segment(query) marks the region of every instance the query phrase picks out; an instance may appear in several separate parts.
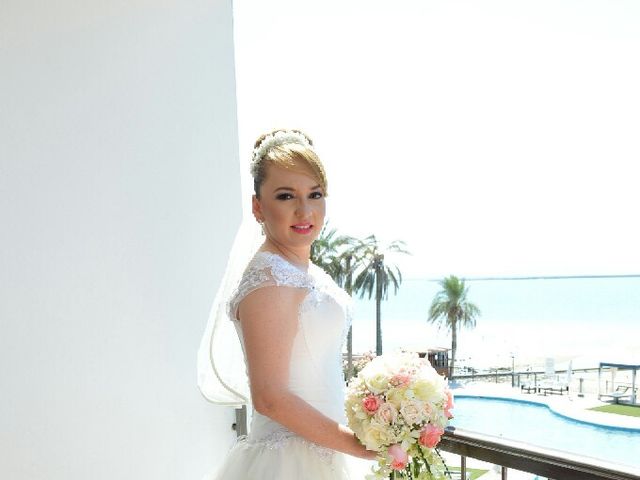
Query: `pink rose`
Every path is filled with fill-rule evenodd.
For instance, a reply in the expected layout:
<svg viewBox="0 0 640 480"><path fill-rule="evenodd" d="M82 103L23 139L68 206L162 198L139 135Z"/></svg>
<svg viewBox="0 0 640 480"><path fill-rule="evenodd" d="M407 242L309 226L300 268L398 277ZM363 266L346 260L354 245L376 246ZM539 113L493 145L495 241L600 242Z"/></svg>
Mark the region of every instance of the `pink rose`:
<svg viewBox="0 0 640 480"><path fill-rule="evenodd" d="M431 424L426 424L420 432L419 443L424 446L428 448L433 448L439 443L441 435L444 433L444 430Z"/></svg>
<svg viewBox="0 0 640 480"><path fill-rule="evenodd" d="M403 450L400 444L395 444L390 446L388 450L389 455L391 455L392 459L391 467L395 470L401 470L405 468L408 462L408 456L407 452Z"/></svg>
<svg viewBox="0 0 640 480"><path fill-rule="evenodd" d="M411 376L407 374L403 374L401 373L393 376L390 381L390 384L396 387L405 387L411 384Z"/></svg>
<svg viewBox="0 0 640 480"><path fill-rule="evenodd" d="M371 415L375 413L381 405L381 401L377 396L373 395L368 395L370 396L365 397L362 402L364 410Z"/></svg>

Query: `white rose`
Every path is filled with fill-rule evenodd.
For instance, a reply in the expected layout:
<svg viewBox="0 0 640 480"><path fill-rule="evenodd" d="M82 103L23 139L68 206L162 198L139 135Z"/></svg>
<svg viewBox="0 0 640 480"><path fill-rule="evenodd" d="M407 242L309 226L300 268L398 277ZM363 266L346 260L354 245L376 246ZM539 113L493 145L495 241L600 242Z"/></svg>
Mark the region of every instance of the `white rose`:
<svg viewBox="0 0 640 480"><path fill-rule="evenodd" d="M371 392L375 394L379 394L386 390L388 386L389 382L388 376L383 373L379 372L380 373L374 373L366 378L365 379L365 383L367 387Z"/></svg>
<svg viewBox="0 0 640 480"><path fill-rule="evenodd" d="M397 410L392 404L384 402L378 409L374 416L375 420L381 424L386 425L390 425L394 423L397 419Z"/></svg>
<svg viewBox="0 0 640 480"><path fill-rule="evenodd" d="M402 416L405 420L407 424L411 425L416 424L420 424L423 420L424 404L418 400L408 400L401 403L400 412Z"/></svg>
<svg viewBox="0 0 640 480"><path fill-rule="evenodd" d="M379 423L374 421L364 428L364 433L361 439L367 448L372 450L379 451L383 446L391 444L395 440L393 435L388 426Z"/></svg>

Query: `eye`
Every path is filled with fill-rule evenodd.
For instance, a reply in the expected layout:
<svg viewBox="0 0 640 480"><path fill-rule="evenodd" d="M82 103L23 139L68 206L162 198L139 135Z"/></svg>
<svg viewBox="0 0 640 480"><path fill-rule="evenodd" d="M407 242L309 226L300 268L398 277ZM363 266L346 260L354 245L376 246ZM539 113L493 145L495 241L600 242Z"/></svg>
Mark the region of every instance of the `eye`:
<svg viewBox="0 0 640 480"><path fill-rule="evenodd" d="M310 198L315 199L319 199L323 197L324 196L322 192L320 191L315 191L310 194Z"/></svg>
<svg viewBox="0 0 640 480"><path fill-rule="evenodd" d="M281 193L277 195L276 199L281 200L288 200L294 197L293 196L293 195L289 193Z"/></svg>

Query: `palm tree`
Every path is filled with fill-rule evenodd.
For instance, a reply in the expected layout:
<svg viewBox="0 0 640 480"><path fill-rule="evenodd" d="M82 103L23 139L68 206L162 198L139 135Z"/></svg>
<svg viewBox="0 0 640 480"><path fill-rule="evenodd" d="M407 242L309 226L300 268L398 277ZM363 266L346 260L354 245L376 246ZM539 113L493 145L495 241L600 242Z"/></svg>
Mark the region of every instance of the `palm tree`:
<svg viewBox="0 0 640 480"><path fill-rule="evenodd" d="M311 244L310 260L325 271L330 276L341 286L343 285L346 273L344 270L343 260L341 256L343 252L356 243L355 239L351 237L342 235L337 235L336 229L330 228L327 221L321 231L319 237Z"/></svg>
<svg viewBox="0 0 640 480"><path fill-rule="evenodd" d="M370 235L352 250L358 264L358 273L354 282L353 289L360 294L361 299L367 294L370 300L375 292L376 308L376 354L381 356L382 352L381 309L381 301L388 298L389 287L393 285L395 295L402 281L402 276L398 267L385 260L385 254L394 253L408 254L405 243L396 239L384 249L374 235Z"/></svg>
<svg viewBox="0 0 640 480"><path fill-rule="evenodd" d="M344 263L344 284L341 285L350 297L353 293L353 283L352 279L354 270L357 264L354 260L354 243L342 254L342 259ZM345 380L349 380L353 374L354 370L353 365L353 325L351 324L348 331L347 338L347 372Z"/></svg>
<svg viewBox="0 0 640 480"><path fill-rule="evenodd" d="M428 322L437 323L439 327L444 327L452 333L452 350L449 375L450 380L454 375L455 359L457 347L457 330L462 327L473 328L476 324L476 319L481 313L478 307L467 300L468 288L463 280L458 279L455 275L451 275L438 282L443 289L436 294L429 309L429 313Z"/></svg>

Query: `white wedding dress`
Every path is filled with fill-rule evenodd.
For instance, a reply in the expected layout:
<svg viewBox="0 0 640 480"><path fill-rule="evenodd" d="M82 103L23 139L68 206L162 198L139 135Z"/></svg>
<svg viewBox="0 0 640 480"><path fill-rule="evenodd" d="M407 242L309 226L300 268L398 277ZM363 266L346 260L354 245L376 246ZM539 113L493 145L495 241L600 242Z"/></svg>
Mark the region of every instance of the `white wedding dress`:
<svg viewBox="0 0 640 480"><path fill-rule="evenodd" d="M289 389L328 417L342 424L346 424L344 409L344 384L342 370L342 348L350 323L350 297L320 268L310 263L308 271L303 271L276 254L259 251L249 263L238 287L228 304L230 318L235 319L238 305L246 295L259 288L267 286L279 286L303 288L308 291L300 307L297 330L291 351ZM210 479L215 480L360 480L369 472L372 463L317 445L295 434L269 418L253 411L249 434L237 441L216 473ZM235 325L244 348L240 322L236 320Z"/></svg>

